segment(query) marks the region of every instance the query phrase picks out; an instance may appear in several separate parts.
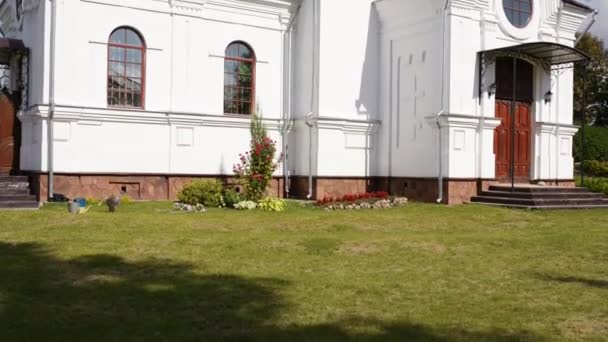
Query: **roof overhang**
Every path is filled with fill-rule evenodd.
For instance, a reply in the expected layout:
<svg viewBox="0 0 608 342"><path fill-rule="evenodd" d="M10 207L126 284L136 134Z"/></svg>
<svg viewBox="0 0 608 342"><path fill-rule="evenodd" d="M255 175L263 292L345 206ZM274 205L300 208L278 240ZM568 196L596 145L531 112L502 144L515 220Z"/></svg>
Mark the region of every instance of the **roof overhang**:
<svg viewBox="0 0 608 342"><path fill-rule="evenodd" d="M589 62L590 58L586 53L575 48L560 44L551 42L534 42L491 50L481 51L482 61L494 60L498 57L511 57L520 58L541 66L548 71L555 67L569 66L576 63L581 63L585 64Z"/></svg>
<svg viewBox="0 0 608 342"><path fill-rule="evenodd" d="M548 73L555 69L572 68L576 63L584 64L588 64L591 58L585 53L575 48L556 43L548 42L534 42L530 43L483 51L478 52L480 57L479 70L479 98L481 101L483 90L483 79L488 65L493 63L498 57L507 57L523 59L533 64L541 66Z"/></svg>
<svg viewBox="0 0 608 342"><path fill-rule="evenodd" d="M594 10L592 7L580 1L576 0L562 0L563 3L566 4L582 9L589 12L593 12Z"/></svg>

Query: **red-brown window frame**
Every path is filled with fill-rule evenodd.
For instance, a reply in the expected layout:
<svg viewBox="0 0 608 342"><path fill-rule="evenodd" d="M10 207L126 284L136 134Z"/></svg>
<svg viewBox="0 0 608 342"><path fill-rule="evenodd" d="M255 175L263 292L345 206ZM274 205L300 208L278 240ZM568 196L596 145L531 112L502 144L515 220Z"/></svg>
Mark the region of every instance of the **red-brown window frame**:
<svg viewBox="0 0 608 342"><path fill-rule="evenodd" d="M513 4L513 7L506 6L505 0L502 0L503 4L503 9L508 20L510 24L517 28L522 29L528 26L532 20L534 12L534 0L511 0ZM508 12L512 12L512 15L517 15L520 21L521 26L516 25L513 21L509 20L509 16ZM521 3L524 3L528 1L529 5L530 11L522 10ZM521 19L522 14L529 15L527 21L522 24ZM515 2L517 2L518 6L515 6Z"/></svg>
<svg viewBox="0 0 608 342"><path fill-rule="evenodd" d="M139 30L129 26L119 26L112 31L108 37L107 52L106 91L106 101L108 107L116 108L137 109L145 109L146 87L146 57L147 45L143 36ZM108 103L108 97L110 89L110 66L111 62L120 62L118 61L111 60L111 47L120 48L124 48L126 53L127 49L141 50L140 51L142 57L141 66L141 106L115 105ZM111 42L112 34L121 29L129 30L136 34L142 42L142 46L137 46L133 45L116 43ZM136 63L130 63L126 61L126 55L123 64L138 64ZM126 71L125 74L120 77L126 78Z"/></svg>
<svg viewBox="0 0 608 342"><path fill-rule="evenodd" d="M223 103L223 110L225 115L250 115L254 114L255 110L256 88L256 75L257 59L255 51L251 46L251 45L243 41L234 41L226 46L224 57L224 66ZM226 80L226 61L233 61L241 63L251 63L251 76L250 109L250 113L227 113L225 104L226 102L226 87L227 89ZM228 56L228 52L231 46L236 44L241 44L248 48L251 53L252 57L250 58L245 58ZM246 101L235 101L238 102L243 103Z"/></svg>

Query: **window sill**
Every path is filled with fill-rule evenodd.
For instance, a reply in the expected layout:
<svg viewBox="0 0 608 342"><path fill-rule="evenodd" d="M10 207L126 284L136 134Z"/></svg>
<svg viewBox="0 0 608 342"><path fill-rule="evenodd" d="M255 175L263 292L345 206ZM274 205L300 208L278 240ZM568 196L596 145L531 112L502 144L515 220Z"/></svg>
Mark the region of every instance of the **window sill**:
<svg viewBox="0 0 608 342"><path fill-rule="evenodd" d="M136 107L118 106L114 106L108 105L107 108L111 110L118 110L137 111L146 111L145 107Z"/></svg>

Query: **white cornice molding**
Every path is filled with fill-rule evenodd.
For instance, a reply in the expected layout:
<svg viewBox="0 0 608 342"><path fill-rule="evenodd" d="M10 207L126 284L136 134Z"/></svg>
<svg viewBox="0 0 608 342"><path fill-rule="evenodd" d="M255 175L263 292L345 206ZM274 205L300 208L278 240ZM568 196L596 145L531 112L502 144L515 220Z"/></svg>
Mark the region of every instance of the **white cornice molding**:
<svg viewBox="0 0 608 342"><path fill-rule="evenodd" d="M580 128L579 126L567 124L560 124L549 122L536 122L537 130L541 133L545 133L564 136L573 136L577 133Z"/></svg>
<svg viewBox="0 0 608 342"><path fill-rule="evenodd" d="M179 16L183 16L207 20L211 20L275 30L284 30L291 17L294 8L295 0L159 0L155 1L141 0L78 0L85 3L117 7Z"/></svg>
<svg viewBox="0 0 608 342"><path fill-rule="evenodd" d="M484 129L493 129L497 127L501 124L501 120L493 117L485 117L469 115L453 114L448 115L440 115L439 118L436 116L431 116L425 117L426 122L432 127L437 128L437 123L438 121L441 128L458 128L479 129L481 123Z"/></svg>
<svg viewBox="0 0 608 342"><path fill-rule="evenodd" d="M340 118L328 117L315 117L310 120L310 123L315 127L319 129L334 130L338 130L352 134L374 134L378 132L378 130L381 125L381 121L377 120L352 120ZM297 119L296 123L300 126L305 124L306 119Z"/></svg>
<svg viewBox="0 0 608 342"><path fill-rule="evenodd" d="M98 126L108 123L148 124L163 125L179 125L249 129L251 116L218 115L199 113L176 113L161 111L152 111L93 108L59 105L55 109L54 120L64 122L73 122L79 125ZM355 120L327 117L317 117L312 120L312 125L319 129L325 129L340 130L346 133L355 134L375 134L381 125L381 121L375 120ZM24 114L18 116L22 123L48 120L49 109L48 105L38 105L32 107ZM290 120L267 118L263 118L264 125L271 131L290 131L295 123L299 126L304 124L304 119Z"/></svg>
<svg viewBox="0 0 608 342"><path fill-rule="evenodd" d="M89 125L98 126L104 123L156 124L157 125L179 125L232 128L249 129L251 116L217 115L198 113L180 113L133 110L107 109L65 106L58 105L55 112L54 121L74 122L80 125ZM49 107L45 105L39 105L31 108L24 114L20 115L19 118L23 123L28 122L44 120L48 120ZM292 126L290 122L281 119L263 118L264 125L270 130L277 131L288 129Z"/></svg>

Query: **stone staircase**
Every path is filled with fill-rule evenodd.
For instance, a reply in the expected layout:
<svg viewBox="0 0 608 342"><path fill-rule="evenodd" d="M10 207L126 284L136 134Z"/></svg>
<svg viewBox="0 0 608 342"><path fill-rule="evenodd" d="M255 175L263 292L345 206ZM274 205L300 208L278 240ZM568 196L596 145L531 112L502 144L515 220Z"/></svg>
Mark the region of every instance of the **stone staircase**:
<svg viewBox="0 0 608 342"><path fill-rule="evenodd" d="M0 210L7 209L38 209L40 206L35 195L31 195L30 184L27 176L14 176L0 175Z"/></svg>
<svg viewBox="0 0 608 342"><path fill-rule="evenodd" d="M525 185L516 186L512 193L510 185L492 185L489 190L483 192L478 196L472 198L471 202L480 204L500 206L513 208L534 209L583 209L608 208L608 199L605 195L591 192L585 188L545 187L541 186Z"/></svg>

